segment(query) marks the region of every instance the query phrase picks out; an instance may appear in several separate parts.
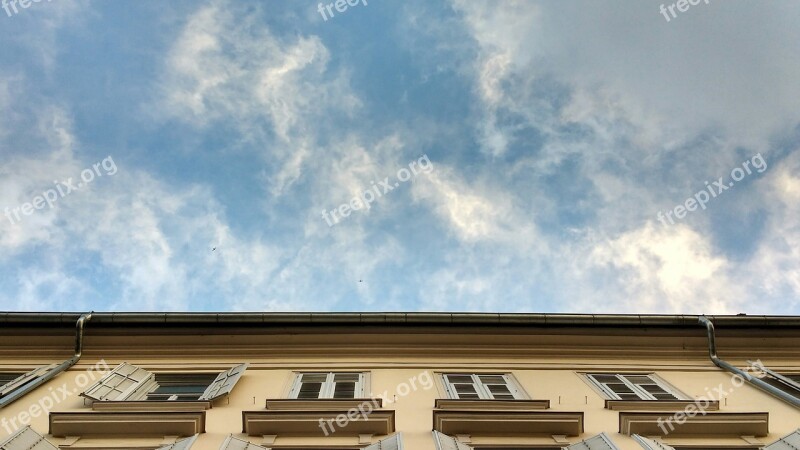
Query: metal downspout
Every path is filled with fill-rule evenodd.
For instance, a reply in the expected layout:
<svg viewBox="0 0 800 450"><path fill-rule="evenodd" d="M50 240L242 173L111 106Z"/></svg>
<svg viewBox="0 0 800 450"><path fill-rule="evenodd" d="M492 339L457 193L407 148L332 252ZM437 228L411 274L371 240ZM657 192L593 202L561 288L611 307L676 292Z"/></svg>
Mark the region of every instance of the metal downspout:
<svg viewBox="0 0 800 450"><path fill-rule="evenodd" d="M779 398L796 407L800 408L800 400L792 395L784 391L765 382L759 378L753 376L746 372L719 358L717 355L715 340L715 331L713 323L705 316L699 317L699 323L707 328L709 355L712 362L717 366L729 372L740 376L744 379L758 388Z"/></svg>
<svg viewBox="0 0 800 450"><path fill-rule="evenodd" d="M79 361L82 355L83 345L83 336L85 323L91 319L93 313L89 312L81 315L76 324L76 332L74 353L73 357L65 361L45 374L22 386L10 394L0 399L0 409L13 402L71 367Z"/></svg>

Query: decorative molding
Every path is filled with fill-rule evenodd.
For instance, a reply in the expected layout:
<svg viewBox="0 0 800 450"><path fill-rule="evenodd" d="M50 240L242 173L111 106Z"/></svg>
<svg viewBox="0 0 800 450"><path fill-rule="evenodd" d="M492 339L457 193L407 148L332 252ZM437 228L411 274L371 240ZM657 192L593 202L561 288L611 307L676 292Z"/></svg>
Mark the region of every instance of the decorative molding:
<svg viewBox="0 0 800 450"><path fill-rule="evenodd" d="M359 399L266 399L266 409L279 411L302 410L327 410L338 411L352 409L352 408L359 409L360 406L366 403L371 405L372 409L382 408L383 400L379 398L361 398Z"/></svg>
<svg viewBox="0 0 800 450"><path fill-rule="evenodd" d="M164 436L164 437L161 442L161 445L168 445L173 444L177 441L180 436L176 436L172 435L174 436Z"/></svg>
<svg viewBox="0 0 800 450"><path fill-rule="evenodd" d="M746 413L722 412L711 412L704 415L700 414L690 417L682 413L680 419L682 423L678 423L674 414L654 412L619 412L619 432L627 435L638 434L644 436L664 436L668 434L672 437L705 436L726 436L738 438L742 436L765 436L769 434L768 419L768 412Z"/></svg>
<svg viewBox="0 0 800 450"><path fill-rule="evenodd" d="M552 435L578 436L584 431L584 412L526 411L478 411L434 410L433 415L433 422L434 430L450 435L464 434L489 436Z"/></svg>
<svg viewBox="0 0 800 450"><path fill-rule="evenodd" d="M374 410L363 416L357 409L358 415L353 419L348 419L348 411L352 412L353 408L349 410L317 410L295 411L243 411L243 433L252 436L269 435L324 436L325 434L319 423L331 423L337 436L357 436L361 434L386 435L395 432L395 410ZM346 424L340 427L337 423L337 419Z"/></svg>
<svg viewBox="0 0 800 450"><path fill-rule="evenodd" d="M740 436L740 438L749 444L756 445L760 446L758 447L763 447L765 443L758 439L754 436Z"/></svg>
<svg viewBox="0 0 800 450"><path fill-rule="evenodd" d="M80 440L80 436L67 436L63 439L65 440L59 444L58 447L68 447L73 445L79 441Z"/></svg>
<svg viewBox="0 0 800 450"><path fill-rule="evenodd" d="M92 411L127 411L131 412L142 411L155 411L184 412L198 412L207 410L212 408L211 401L96 401L92 403Z"/></svg>
<svg viewBox="0 0 800 450"><path fill-rule="evenodd" d="M621 411L667 411L674 412L683 411L689 405L696 404L697 400L605 400L605 409ZM719 401L714 401L704 400L703 402L709 404L703 409L706 411L719 411Z"/></svg>
<svg viewBox="0 0 800 450"><path fill-rule="evenodd" d="M183 437L205 432L205 412L118 412L51 412L49 418L49 433L55 437L96 435L107 436L170 436L175 435Z"/></svg>
<svg viewBox="0 0 800 450"><path fill-rule="evenodd" d="M567 437L564 435L551 435L552 438L555 443L560 444L569 445L569 440L565 438Z"/></svg>
<svg viewBox="0 0 800 450"><path fill-rule="evenodd" d="M372 434L359 434L359 444L370 444L372 440L373 436Z"/></svg>
<svg viewBox="0 0 800 450"><path fill-rule="evenodd" d="M436 409L447 410L479 410L483 411L488 410L545 410L550 408L550 400L486 400L464 399L436 399L435 404Z"/></svg>

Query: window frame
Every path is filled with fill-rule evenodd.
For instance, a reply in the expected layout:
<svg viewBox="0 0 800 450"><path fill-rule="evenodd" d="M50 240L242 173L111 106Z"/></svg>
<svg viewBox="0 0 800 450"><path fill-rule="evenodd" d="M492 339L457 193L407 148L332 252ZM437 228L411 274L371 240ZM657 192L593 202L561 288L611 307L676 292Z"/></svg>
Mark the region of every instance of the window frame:
<svg viewBox="0 0 800 450"><path fill-rule="evenodd" d="M594 378L594 375L604 375L615 376L635 394L640 398L626 401L679 401L692 400L690 397L664 380L655 373L633 372L586 372L580 374L588 383L609 400L623 400L618 393L614 391L605 384ZM674 399L658 399L637 384L632 382L625 377L629 376L646 376L655 384L668 393L674 396Z"/></svg>
<svg viewBox="0 0 800 450"><path fill-rule="evenodd" d="M214 382L217 376L215 373L196 372L192 373L156 372L154 375L154 385L150 387L150 390L139 392L123 401L146 401L150 402L165 401L201 401L200 399L206 391ZM168 394L156 393L157 390L163 387L200 384L192 382L191 377L201 378L206 377L209 381L201 392L197 395L198 399L180 399L179 397L188 395L187 394L173 393L167 398L149 398L158 396L163 397ZM184 378L178 382L177 378ZM164 377L168 378L166 381Z"/></svg>
<svg viewBox="0 0 800 450"><path fill-rule="evenodd" d="M479 398L478 400L486 400L511 401L511 399L496 399L487 386L480 378L482 376L500 376L505 380L505 384L509 391L514 396L514 400L523 400L530 399L527 393L513 375L513 373L500 373L494 372L490 373L472 372L441 372L439 376L444 387L445 393L449 399L456 400L461 400L456 389L449 379L450 375L463 376L470 376L472 379L472 383Z"/></svg>
<svg viewBox="0 0 800 450"><path fill-rule="evenodd" d="M80 395L94 402L135 402L144 401L153 403L174 401L185 402L211 402L225 396L229 395L248 367L247 363L238 364L228 370L216 373L205 370L188 372L180 371L172 371L156 373L135 365L123 362L107 373L99 380L85 389ZM198 400L173 398L149 400L148 396L154 393L160 386L157 381L157 376L207 376L211 380ZM181 394L176 394L179 398Z"/></svg>
<svg viewBox="0 0 800 450"><path fill-rule="evenodd" d="M329 400L334 399L335 387L334 377L338 374L354 374L358 375L359 379L356 383L353 399L366 398L369 396L371 380L370 372L366 371L305 371L303 372L294 372L293 376L293 380L287 396L288 399L303 400ZM298 398L303 383L302 380L303 375L315 375L313 374L326 375L326 380L322 384L318 397L314 398Z"/></svg>
<svg viewBox="0 0 800 450"><path fill-rule="evenodd" d="M57 364L48 364L50 365L39 366L29 371L20 373L16 372L2 372L9 374L20 374L15 378L0 385L0 398L3 398L24 387L39 378L45 375L52 370L57 367Z"/></svg>
<svg viewBox="0 0 800 450"><path fill-rule="evenodd" d="M0 370L0 388L11 382L16 380L20 377L26 373L24 372L11 372L3 370ZM5 377L5 382L4 380Z"/></svg>
<svg viewBox="0 0 800 450"><path fill-rule="evenodd" d="M775 371L758 362L748 361L748 364L755 369L764 373L762 380L771 385L785 392L790 395L800 398L800 373L783 373Z"/></svg>

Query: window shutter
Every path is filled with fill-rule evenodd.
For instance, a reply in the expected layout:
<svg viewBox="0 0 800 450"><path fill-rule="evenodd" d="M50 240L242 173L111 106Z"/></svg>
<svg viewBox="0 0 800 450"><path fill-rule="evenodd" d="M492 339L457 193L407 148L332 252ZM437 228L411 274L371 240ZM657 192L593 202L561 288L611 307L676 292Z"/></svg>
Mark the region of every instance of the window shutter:
<svg viewBox="0 0 800 450"><path fill-rule="evenodd" d="M632 435L633 439L637 441L645 450L675 450L674 448L668 445L658 441L656 441L636 434Z"/></svg>
<svg viewBox="0 0 800 450"><path fill-rule="evenodd" d="M674 400L679 398L665 386L652 374L648 374L646 375L620 375L620 377L625 379L629 383L638 390L640 395L646 399L663 400Z"/></svg>
<svg viewBox="0 0 800 450"><path fill-rule="evenodd" d="M568 450L619 450L616 446L604 432L591 438L562 448Z"/></svg>
<svg viewBox="0 0 800 450"><path fill-rule="evenodd" d="M762 448L762 450L795 450L800 448L800 429Z"/></svg>
<svg viewBox="0 0 800 450"><path fill-rule="evenodd" d="M475 450L470 446L465 444L458 441L454 438L450 436L440 433L437 431L433 431L434 441L435 441L437 450Z"/></svg>
<svg viewBox="0 0 800 450"><path fill-rule="evenodd" d="M194 443L198 436L198 434L194 434L196 435L186 438L177 440L175 443L160 447L155 450L189 450Z"/></svg>
<svg viewBox="0 0 800 450"><path fill-rule="evenodd" d="M230 434L223 443L220 448L220 450L267 450L266 448L253 444L247 441L235 438Z"/></svg>
<svg viewBox="0 0 800 450"><path fill-rule="evenodd" d="M506 383L507 387L514 397L516 399L524 399L525 396L515 381L511 377L510 375L504 374L503 377Z"/></svg>
<svg viewBox="0 0 800 450"><path fill-rule="evenodd" d="M0 443L0 450L57 450L59 449L48 441L41 435L28 426L27 426L14 434L4 442Z"/></svg>
<svg viewBox="0 0 800 450"><path fill-rule="evenodd" d="M397 433L397 434L370 445L364 448L363 450L403 450L402 441L402 437L401 433Z"/></svg>
<svg viewBox="0 0 800 450"><path fill-rule="evenodd" d="M323 398L346 398L350 399L354 398L358 398L362 395L363 379L363 373L332 373L328 375L328 383L330 383L327 394Z"/></svg>
<svg viewBox="0 0 800 450"><path fill-rule="evenodd" d="M0 398L4 397L23 385L43 375L55 367L56 367L56 363L51 365L39 367L25 374L24 374L0 387Z"/></svg>
<svg viewBox="0 0 800 450"><path fill-rule="evenodd" d="M96 401L117 401L126 400L138 391L141 391L150 387L155 387L155 378L153 373L133 365L126 363L122 363L81 394L83 396Z"/></svg>
<svg viewBox="0 0 800 450"><path fill-rule="evenodd" d="M766 367L758 362L748 361L748 364L755 369L760 371L773 378L783 385L793 389L800 392L800 382L776 372Z"/></svg>
<svg viewBox="0 0 800 450"><path fill-rule="evenodd" d="M217 377L208 387L199 399L200 400L214 400L230 393L248 366L246 363L238 365L227 371L220 373Z"/></svg>
<svg viewBox="0 0 800 450"><path fill-rule="evenodd" d="M475 375L469 374L446 374L445 379L451 395L455 399L478 399L482 397L479 391L479 385Z"/></svg>

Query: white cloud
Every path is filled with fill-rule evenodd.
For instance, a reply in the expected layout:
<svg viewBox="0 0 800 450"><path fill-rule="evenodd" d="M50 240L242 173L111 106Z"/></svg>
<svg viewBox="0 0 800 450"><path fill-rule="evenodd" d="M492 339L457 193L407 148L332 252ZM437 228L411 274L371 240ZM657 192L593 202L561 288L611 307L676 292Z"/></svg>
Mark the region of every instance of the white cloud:
<svg viewBox="0 0 800 450"><path fill-rule="evenodd" d="M763 183L763 205L768 213L768 217L762 238L751 260L741 268L740 276L748 279L750 288L748 291L754 293L752 306L762 312L781 311L792 311L796 313L800 307L800 248L800 175L800 154L796 151L780 162L773 162Z"/></svg>
<svg viewBox="0 0 800 450"><path fill-rule="evenodd" d="M603 311L654 313L736 313L734 309L744 303L742 299L731 295L732 280L728 277L729 263L725 258L714 254L710 244L702 235L682 224L667 227L649 222L640 228L610 239L601 240L594 244L586 260L588 270L609 269L611 281L601 289L603 300L594 295L580 303L579 311L596 310L597 301L602 301Z"/></svg>
<svg viewBox="0 0 800 450"><path fill-rule="evenodd" d="M168 115L202 128L229 122L241 132L243 142L264 147L263 160L278 167L266 173L271 186L269 190L273 196L283 195L302 175L303 167L314 153L316 124L331 113L350 115L360 107L360 101L350 93L346 74L328 69L329 52L317 36L300 36L292 40L283 40L276 37L258 21L260 9L248 12L230 2L215 2L200 9L192 15L169 54L162 88Z"/></svg>
<svg viewBox="0 0 800 450"><path fill-rule="evenodd" d="M783 131L800 121L800 114L795 106L800 98L800 88L793 78L800 70L800 49L794 44L800 40L800 32L789 18L800 12L800 5L791 1L771 2L769 8L747 1L730 1L694 8L668 24L658 12L658 5L639 1L611 2L583 1L566 4L542 2L507 2L502 9L493 4L453 0L481 49L475 70L488 111L496 109L503 95L487 88L515 76L528 79L552 76L579 89L603 86L632 100L653 120L688 136L715 127L749 144L761 143L774 132ZM514 62L498 70L498 60ZM507 92L505 103L512 103Z"/></svg>

